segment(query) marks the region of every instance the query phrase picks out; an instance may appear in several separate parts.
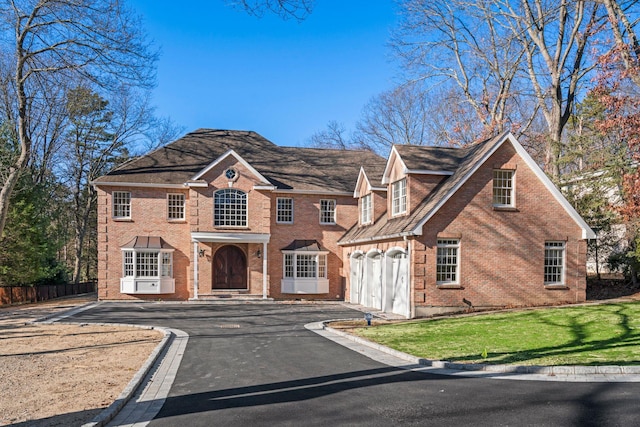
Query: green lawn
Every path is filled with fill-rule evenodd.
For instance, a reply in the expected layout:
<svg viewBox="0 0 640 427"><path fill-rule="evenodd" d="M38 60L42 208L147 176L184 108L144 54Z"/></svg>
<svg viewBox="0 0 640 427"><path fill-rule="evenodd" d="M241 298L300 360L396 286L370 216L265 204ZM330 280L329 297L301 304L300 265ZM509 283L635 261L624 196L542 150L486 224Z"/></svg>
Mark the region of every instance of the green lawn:
<svg viewBox="0 0 640 427"><path fill-rule="evenodd" d="M427 359L474 363L531 365L627 365L640 363L640 302L544 309L428 320L361 328L353 331L360 336L398 350Z"/></svg>

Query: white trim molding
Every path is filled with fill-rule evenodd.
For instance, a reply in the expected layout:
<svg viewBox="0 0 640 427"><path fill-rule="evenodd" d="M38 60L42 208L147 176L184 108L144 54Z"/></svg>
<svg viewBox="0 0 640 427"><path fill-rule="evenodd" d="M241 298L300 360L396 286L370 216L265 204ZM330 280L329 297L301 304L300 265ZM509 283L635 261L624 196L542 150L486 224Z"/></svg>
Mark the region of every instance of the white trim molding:
<svg viewBox="0 0 640 427"><path fill-rule="evenodd" d="M191 180L192 181L198 180L209 171L228 157L232 156L239 162L255 176L263 183L267 185L271 185L271 183L261 174L239 155L235 151L231 149L219 157L195 175Z"/></svg>

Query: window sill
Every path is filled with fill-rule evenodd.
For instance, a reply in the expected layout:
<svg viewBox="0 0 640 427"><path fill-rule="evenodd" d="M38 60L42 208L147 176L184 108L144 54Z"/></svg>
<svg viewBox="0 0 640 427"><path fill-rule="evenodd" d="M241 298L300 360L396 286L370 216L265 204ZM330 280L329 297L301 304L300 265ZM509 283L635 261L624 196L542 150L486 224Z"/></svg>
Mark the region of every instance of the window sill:
<svg viewBox="0 0 640 427"><path fill-rule="evenodd" d="M519 211L516 207L506 206L493 206L493 210L495 211L512 212L519 212Z"/></svg>
<svg viewBox="0 0 640 427"><path fill-rule="evenodd" d="M332 226L337 225L337 223L335 222L326 223L324 222L320 222L319 225Z"/></svg>
<svg viewBox="0 0 640 427"><path fill-rule="evenodd" d="M185 220L187 219L167 219L167 222L170 223L176 223L180 224L188 222Z"/></svg>
<svg viewBox="0 0 640 427"><path fill-rule="evenodd" d="M112 220L115 222L133 222L132 218L126 218L112 217Z"/></svg>
<svg viewBox="0 0 640 427"><path fill-rule="evenodd" d="M250 230L250 227L246 226L215 226L213 227L217 230Z"/></svg>
<svg viewBox="0 0 640 427"><path fill-rule="evenodd" d="M444 283L440 284L436 284L436 288L441 289L463 289L463 287L459 284L447 283Z"/></svg>
<svg viewBox="0 0 640 427"><path fill-rule="evenodd" d="M550 290L565 290L569 289L567 285L561 284L545 284L544 287L545 289Z"/></svg>
<svg viewBox="0 0 640 427"><path fill-rule="evenodd" d="M292 225L295 223L293 222L282 222L276 221L276 224L279 225Z"/></svg>

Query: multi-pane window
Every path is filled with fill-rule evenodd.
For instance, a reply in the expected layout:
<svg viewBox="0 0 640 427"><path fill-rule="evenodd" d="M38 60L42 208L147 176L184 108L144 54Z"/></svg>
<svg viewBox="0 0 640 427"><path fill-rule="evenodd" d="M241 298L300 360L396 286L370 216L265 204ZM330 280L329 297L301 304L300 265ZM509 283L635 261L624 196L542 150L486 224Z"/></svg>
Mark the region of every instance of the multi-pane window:
<svg viewBox="0 0 640 427"><path fill-rule="evenodd" d="M161 276L164 277L172 277L172 254L167 252L163 252L162 254L161 272Z"/></svg>
<svg viewBox="0 0 640 427"><path fill-rule="evenodd" d="M167 195L167 216L169 220L185 220L185 194L171 194L171 193Z"/></svg>
<svg viewBox="0 0 640 427"><path fill-rule="evenodd" d="M565 246L564 242L545 242L544 267L544 283L548 285L560 285L564 284L564 270L565 250Z"/></svg>
<svg viewBox="0 0 640 427"><path fill-rule="evenodd" d="M437 241L436 280L438 284L459 284L459 263L460 259L459 255L460 243L458 239L445 239Z"/></svg>
<svg viewBox="0 0 640 427"><path fill-rule="evenodd" d="M134 275L133 251L124 251L123 255L124 255L123 261L124 265L123 269L124 271L124 277L133 277Z"/></svg>
<svg viewBox="0 0 640 427"><path fill-rule="evenodd" d="M277 198L276 203L276 223L293 223L293 198Z"/></svg>
<svg viewBox="0 0 640 427"><path fill-rule="evenodd" d="M289 278L293 278L294 276L294 268L293 264L294 256L293 254L285 254L284 257L284 277Z"/></svg>
<svg viewBox="0 0 640 427"><path fill-rule="evenodd" d="M396 215L405 213L407 208L406 207L407 202L406 189L406 178L392 183L392 215Z"/></svg>
<svg viewBox="0 0 640 427"><path fill-rule="evenodd" d="M317 277L317 263L315 255L296 255L296 277L303 278L310 278Z"/></svg>
<svg viewBox="0 0 640 427"><path fill-rule="evenodd" d="M131 218L131 192L114 191L112 195L113 207L113 218Z"/></svg>
<svg viewBox="0 0 640 427"><path fill-rule="evenodd" d="M123 250L123 277L173 277L172 266L172 253L163 251L153 251Z"/></svg>
<svg viewBox="0 0 640 427"><path fill-rule="evenodd" d="M493 170L493 205L499 207L514 207L514 194L513 190L514 174L514 170Z"/></svg>
<svg viewBox="0 0 640 427"><path fill-rule="evenodd" d="M320 202L320 224L335 224L336 220L336 201L332 199L321 199Z"/></svg>
<svg viewBox="0 0 640 427"><path fill-rule="evenodd" d="M158 277L158 252L136 252L136 277Z"/></svg>
<svg viewBox="0 0 640 427"><path fill-rule="evenodd" d="M234 189L223 189L215 192L214 197L214 226L247 227L247 195L242 191Z"/></svg>
<svg viewBox="0 0 640 427"><path fill-rule="evenodd" d="M305 254L299 253L284 253L284 278L327 278L327 257L326 253Z"/></svg>
<svg viewBox="0 0 640 427"><path fill-rule="evenodd" d="M372 194L367 194L361 198L361 224L369 224L372 220Z"/></svg>

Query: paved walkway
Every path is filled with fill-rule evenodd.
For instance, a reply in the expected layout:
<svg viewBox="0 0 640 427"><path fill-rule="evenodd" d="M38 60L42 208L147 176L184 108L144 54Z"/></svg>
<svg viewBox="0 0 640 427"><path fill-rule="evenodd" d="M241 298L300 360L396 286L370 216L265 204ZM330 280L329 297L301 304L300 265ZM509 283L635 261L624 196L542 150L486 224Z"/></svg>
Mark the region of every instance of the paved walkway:
<svg viewBox="0 0 640 427"><path fill-rule="evenodd" d="M535 381L592 382L640 382L640 367L556 367L539 369L535 372L529 368L521 368L510 366L473 366L477 370L459 369L463 366L446 362L429 361L405 354L325 326L323 322L314 322L304 326L308 329L323 337L376 361L393 367L416 372L464 377ZM168 396L184 354L189 337L186 332L176 329L165 329L167 337L157 349L157 356L152 362L144 366L134 379L136 384L130 384L127 393L119 398L123 402L105 411L91 426L104 425L111 420L108 425L119 426L145 426L158 414ZM29 313L37 314L48 322L67 321L75 315L99 304L79 300L75 303L67 301L47 307L40 306ZM27 305L13 310L7 310L0 313L0 317L12 316L14 311L30 310ZM363 307L355 307L364 311Z"/></svg>

